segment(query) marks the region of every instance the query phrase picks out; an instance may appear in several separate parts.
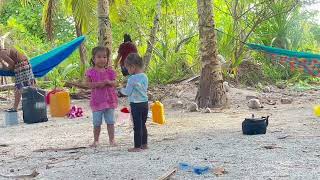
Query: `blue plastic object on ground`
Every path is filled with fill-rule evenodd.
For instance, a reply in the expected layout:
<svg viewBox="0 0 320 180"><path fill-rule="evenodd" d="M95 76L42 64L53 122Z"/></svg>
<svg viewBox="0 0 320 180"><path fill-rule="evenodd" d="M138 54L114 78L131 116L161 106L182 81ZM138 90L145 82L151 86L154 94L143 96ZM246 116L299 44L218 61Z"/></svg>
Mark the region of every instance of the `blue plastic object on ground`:
<svg viewBox="0 0 320 180"><path fill-rule="evenodd" d="M202 175L203 174L208 173L210 168L207 166L193 166L186 163L179 163L179 169L183 171L191 171L192 169L192 172L198 175Z"/></svg>
<svg viewBox="0 0 320 180"><path fill-rule="evenodd" d="M191 169L191 166L189 164L185 163L179 163L179 169L185 171L187 171Z"/></svg>
<svg viewBox="0 0 320 180"><path fill-rule="evenodd" d="M193 172L198 175L201 175L209 172L209 167L208 166L202 167L198 166L200 167L193 167Z"/></svg>

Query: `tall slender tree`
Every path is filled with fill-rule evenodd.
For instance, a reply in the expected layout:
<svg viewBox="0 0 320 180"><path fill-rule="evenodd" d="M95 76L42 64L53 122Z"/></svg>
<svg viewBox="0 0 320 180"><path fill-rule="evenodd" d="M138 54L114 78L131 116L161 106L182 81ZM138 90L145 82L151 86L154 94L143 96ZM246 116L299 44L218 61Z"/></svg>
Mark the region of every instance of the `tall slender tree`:
<svg viewBox="0 0 320 180"><path fill-rule="evenodd" d="M110 4L109 0L98 0L98 34L98 42L99 46L103 46L107 47L112 53L112 39L111 22L109 16L110 12L109 7L110 9ZM110 55L111 57L111 52Z"/></svg>
<svg viewBox="0 0 320 180"><path fill-rule="evenodd" d="M145 65L146 70L147 70L151 59L153 50L156 42L156 35L158 31L159 27L159 23L160 19L161 11L162 0L159 0L157 4L156 10L153 23L153 26L150 31L150 36L148 41L147 42L147 49L145 54L143 58L144 61L146 66Z"/></svg>
<svg viewBox="0 0 320 180"><path fill-rule="evenodd" d="M199 20L200 51L200 56L202 64L202 68L199 87L198 92L196 97L196 101L200 108L208 108L223 107L227 102L227 96L225 90L223 86L223 80L221 68L221 65L217 57L217 44L215 32L214 16L213 11L213 4L212 0L197 0L197 5Z"/></svg>

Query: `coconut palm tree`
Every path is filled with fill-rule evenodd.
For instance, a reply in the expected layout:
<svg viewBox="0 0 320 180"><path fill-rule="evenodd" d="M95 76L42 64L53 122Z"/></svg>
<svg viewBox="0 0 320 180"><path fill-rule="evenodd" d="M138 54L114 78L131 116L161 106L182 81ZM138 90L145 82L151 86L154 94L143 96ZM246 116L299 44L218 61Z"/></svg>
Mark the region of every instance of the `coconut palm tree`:
<svg viewBox="0 0 320 180"><path fill-rule="evenodd" d="M83 0L64 0L64 8L66 12L73 16L73 17L75 21L75 25L76 33L78 37L83 35L83 33L86 33L92 24L92 20L95 16L95 8L96 0L89 0L91 1ZM80 58L82 66L83 71L84 70L86 62L87 62L87 55L85 45L86 44L82 43L79 48Z"/></svg>
<svg viewBox="0 0 320 180"><path fill-rule="evenodd" d="M43 10L42 23L45 30L47 34L48 39L51 40L53 39L54 21L54 17L56 13L59 9L72 17L74 21L76 33L78 37L83 35L83 33L86 33L89 28L92 24L92 20L95 16L95 8L96 0L65 0L61 2L58 0L37 0L44 4ZM79 48L81 67L84 70L87 59L87 55L85 46L83 43ZM26 5L32 3L32 0L21 0L22 5Z"/></svg>
<svg viewBox="0 0 320 180"><path fill-rule="evenodd" d="M217 44L215 32L215 28L213 10L213 4L212 0L197 0L197 4L199 20L200 51L200 56L202 64L202 68L199 87L198 92L196 98L197 103L200 108L208 108L221 107L227 104L227 96L223 86L223 80L220 62L217 57Z"/></svg>
<svg viewBox="0 0 320 180"><path fill-rule="evenodd" d="M112 39L111 22L109 17L110 11L110 0L98 0L98 9L97 13L98 17L98 42L99 46L103 46L107 47L112 53ZM111 52L110 55L111 57Z"/></svg>

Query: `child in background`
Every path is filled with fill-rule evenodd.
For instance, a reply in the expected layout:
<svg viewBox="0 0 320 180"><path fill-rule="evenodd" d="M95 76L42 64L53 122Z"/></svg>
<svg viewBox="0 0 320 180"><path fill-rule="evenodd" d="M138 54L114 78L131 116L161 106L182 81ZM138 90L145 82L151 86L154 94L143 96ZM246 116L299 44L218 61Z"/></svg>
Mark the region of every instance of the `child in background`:
<svg viewBox="0 0 320 180"><path fill-rule="evenodd" d="M125 61L125 66L131 76L128 79L126 87L127 88L121 89L121 93L127 95L130 103L132 117L133 121L134 129L134 148L127 150L130 152L138 152L144 149L148 149L147 142L147 137L148 137L147 133L146 122L148 114L148 98L147 94L148 84L148 79L146 75L143 71L144 69L144 65L142 59L139 55L135 53L130 53Z"/></svg>
<svg viewBox="0 0 320 180"><path fill-rule="evenodd" d="M93 67L86 72L86 80L88 85L91 89L91 96L90 105L93 112L93 127L94 141L91 147L96 147L99 143L99 139L101 128L103 117L107 125L108 132L110 145L114 146L116 145L114 136L115 110L117 108L118 102L116 90L116 73L111 67L111 63L109 58L110 54L109 48L101 47L95 47L92 51L92 56L91 63Z"/></svg>

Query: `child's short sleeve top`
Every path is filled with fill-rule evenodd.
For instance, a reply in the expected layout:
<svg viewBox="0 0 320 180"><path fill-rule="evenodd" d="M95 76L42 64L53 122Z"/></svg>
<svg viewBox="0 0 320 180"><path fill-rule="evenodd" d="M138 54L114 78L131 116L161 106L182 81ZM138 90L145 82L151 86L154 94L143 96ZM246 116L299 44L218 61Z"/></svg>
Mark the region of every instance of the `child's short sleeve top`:
<svg viewBox="0 0 320 180"><path fill-rule="evenodd" d="M115 109L118 105L118 100L116 91L115 87L110 86L106 86L102 88L95 88L91 90L91 97L90 104L92 111L99 111L110 108ZM93 68L87 70L86 75L93 83L102 82L107 80L114 81L116 78L116 72L110 68L108 68L103 71L99 71Z"/></svg>

